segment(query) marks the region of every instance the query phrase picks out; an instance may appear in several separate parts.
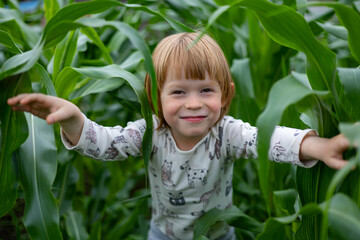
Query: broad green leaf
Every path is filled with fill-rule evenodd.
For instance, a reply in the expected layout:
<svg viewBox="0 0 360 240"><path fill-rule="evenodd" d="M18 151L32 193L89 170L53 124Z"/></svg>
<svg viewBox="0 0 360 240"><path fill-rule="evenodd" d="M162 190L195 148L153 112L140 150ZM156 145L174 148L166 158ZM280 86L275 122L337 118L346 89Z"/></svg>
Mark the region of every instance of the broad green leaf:
<svg viewBox="0 0 360 240"><path fill-rule="evenodd" d="M20 148L19 153L19 174L21 184L24 190L25 200L25 205L24 224L31 237L35 239L62 239L59 224L59 217L58 208L54 197L51 191L51 187L55 178L57 167L56 148L53 127L49 125L43 120L29 114L25 114L28 122L29 130L29 137Z"/></svg>
<svg viewBox="0 0 360 240"><path fill-rule="evenodd" d="M324 91L313 91L307 86L300 82L297 78L291 75L277 82L276 82L270 91L268 102L265 109L259 117L256 124L259 130L258 137L258 151L259 155L258 168L261 188L264 193L266 198L270 198L271 188L269 184L269 178L270 174L269 169L270 162L268 160L268 152L271 136L276 125L280 125L281 118L283 113L290 105L295 104L307 96L314 94L321 96L328 94Z"/></svg>
<svg viewBox="0 0 360 240"><path fill-rule="evenodd" d="M267 219L265 223L263 232L258 235L256 239L258 240L277 239L288 239L293 237L291 236L286 236L286 232L285 227L297 221L300 215L304 218L309 217L316 215L321 212L321 210L318 205L314 204L309 204L305 206L300 210L300 211L294 214L282 217L272 217ZM311 235L307 238L302 238L297 235L296 234L297 238L295 239L312 239Z"/></svg>
<svg viewBox="0 0 360 240"><path fill-rule="evenodd" d="M339 95L341 102L344 106L344 109L351 117L353 121L360 121L360 113L358 104L357 104L360 100L360 69L350 68L337 68L337 70L340 82L343 88L342 92L339 87L337 91L341 91Z"/></svg>
<svg viewBox="0 0 360 240"><path fill-rule="evenodd" d="M36 44L39 38L38 33L33 30L29 25L25 24L19 11L11 9L4 8L0 8L0 29L6 31L13 39L17 43L21 43L25 48L29 49L33 48Z"/></svg>
<svg viewBox="0 0 360 240"><path fill-rule="evenodd" d="M108 50L104 44L101 40L99 36L96 31L92 28L82 28L81 32L86 35L89 39L91 39L93 43L99 47L104 58L107 62L109 64L113 64L113 61Z"/></svg>
<svg viewBox="0 0 360 240"><path fill-rule="evenodd" d="M202 216L196 223L194 231L194 235L193 239L196 239L202 235L206 235L207 232L212 225L219 221L236 221L236 226L244 230L247 230L258 233L262 231L263 225L254 219L242 212L241 210L234 206L227 209L222 210L215 208L212 209Z"/></svg>
<svg viewBox="0 0 360 240"><path fill-rule="evenodd" d="M89 235L86 230L85 222L83 218L83 216L81 212L71 210L67 212L65 216L65 220L66 228L71 239L76 240L88 239Z"/></svg>
<svg viewBox="0 0 360 240"><path fill-rule="evenodd" d="M324 203L323 214L322 222L321 235L322 239L327 239L328 218L328 216L332 213L329 213L333 210L330 210L331 206L330 199L333 195L335 191L336 187L338 187L338 186L352 170L354 168L358 161L355 159L353 159L344 167L335 173L327 189L326 198L327 201Z"/></svg>
<svg viewBox="0 0 360 240"><path fill-rule="evenodd" d="M101 222L103 221L99 221L94 224L93 224L91 229L90 234L89 240L100 240L102 239L101 234L102 225Z"/></svg>
<svg viewBox="0 0 360 240"><path fill-rule="evenodd" d="M138 66L140 62L144 60L144 58L141 53L142 52L137 51L135 52L134 52L124 61L120 64L120 67L128 71L130 71L134 70Z"/></svg>
<svg viewBox="0 0 360 240"><path fill-rule="evenodd" d="M129 232L134 226L138 220L140 214L141 216L143 212L142 212L147 200L146 198L142 198L141 200L137 201L135 206L131 211L127 218L122 219L118 219L118 222L114 225L112 227L108 234L106 235L104 239L106 240L117 239L121 239L125 238L125 234Z"/></svg>
<svg viewBox="0 0 360 240"><path fill-rule="evenodd" d="M96 181L96 183L92 189L91 193L91 197L89 203L88 209L88 213L87 215L89 219L88 220L89 223L92 224L100 220L106 201L107 195L108 197L109 191L108 185L111 175L109 169L104 168L98 175Z"/></svg>
<svg viewBox="0 0 360 240"><path fill-rule="evenodd" d="M339 20L342 24L344 26L345 26L348 31L348 37L349 47L351 52L359 64L360 62L360 47L358 43L360 38L360 16L358 12L357 12L352 8L344 4L338 3L328 3L314 2L310 2L309 5L312 6L325 6L333 8Z"/></svg>
<svg viewBox="0 0 360 240"><path fill-rule="evenodd" d="M274 191L274 204L275 206L278 210L279 211L278 216L280 216L292 214L295 212L294 207L297 195L297 192L294 190L296 189L285 189L287 190L282 190Z"/></svg>
<svg viewBox="0 0 360 240"><path fill-rule="evenodd" d="M69 99L71 100L79 97L83 97L88 95L91 94L97 93L101 93L114 90L117 89L122 86L125 82L125 81L117 79L118 78L112 78L108 79L96 79L91 80L84 85L82 87L75 90L69 94Z"/></svg>
<svg viewBox="0 0 360 240"><path fill-rule="evenodd" d="M79 179L79 173L71 162L69 161L61 165L56 175L53 186L54 190L54 196L58 199L59 211L60 216L62 216L71 209L72 205L76 192L76 183Z"/></svg>
<svg viewBox="0 0 360 240"><path fill-rule="evenodd" d="M57 96L54 85L53 84L48 73L47 72L40 64L36 63L33 68L30 69L27 73L29 77L30 80L43 82L44 85L47 93L48 95Z"/></svg>
<svg viewBox="0 0 360 240"><path fill-rule="evenodd" d="M154 68L150 51L144 40L137 31L128 25L120 22L108 22L104 20L100 19L80 19L78 22L91 27L96 27L111 26L115 28L119 31L124 33L130 40L135 47L142 53L145 60L145 67L151 79L151 83L153 87L151 89L151 95L152 103L154 107L156 114L157 112L157 94L156 81L156 77Z"/></svg>
<svg viewBox="0 0 360 240"><path fill-rule="evenodd" d="M45 17L46 21L48 21L59 11L60 7L58 0L44 0L44 7Z"/></svg>
<svg viewBox="0 0 360 240"><path fill-rule="evenodd" d="M0 81L5 78L13 75L22 73L32 68L35 64L40 56L42 52L42 47L41 45L37 45L31 50L14 56L7 60L3 65L0 72Z"/></svg>
<svg viewBox="0 0 360 240"><path fill-rule="evenodd" d="M336 233L337 239L353 239L355 240L360 238L360 211L358 206L347 196L340 193L333 196L330 202L329 213L328 212L329 222L329 226L331 227L332 231ZM324 209L324 203L320 206Z"/></svg>
<svg viewBox="0 0 360 240"><path fill-rule="evenodd" d="M71 66L72 63L77 49L77 43L79 35L79 31L75 30L70 32L67 37L56 46L55 51L53 63L53 77L55 84L57 81L57 77L59 73L62 69L66 67Z"/></svg>
<svg viewBox="0 0 360 240"><path fill-rule="evenodd" d="M102 12L112 7L120 6L134 9L144 11L151 14L162 18L169 23L169 25L178 31L192 31L191 29L180 23L158 12L146 7L136 4L125 4L120 2L108 0L103 0L101 1L91 1L79 3L72 4L61 9L49 22L44 29L44 33L42 38L45 42L45 47L50 47L55 44L63 38L68 30L68 28L73 28L73 26L67 26L72 22L85 15L94 14Z"/></svg>
<svg viewBox="0 0 360 240"><path fill-rule="evenodd" d="M347 40L348 38L348 32L345 27L333 25L330 23L325 23L325 24L318 22L315 23L318 25L326 31L342 39Z"/></svg>
<svg viewBox="0 0 360 240"><path fill-rule="evenodd" d="M360 124L358 123L340 123L339 126L340 131L347 137L352 145L356 146L356 148L359 148L360 144Z"/></svg>
<svg viewBox="0 0 360 240"><path fill-rule="evenodd" d="M0 43L4 45L7 49L9 51L13 53L21 53L21 51L17 46L16 44L11 37L7 32L3 31L0 30Z"/></svg>
<svg viewBox="0 0 360 240"><path fill-rule="evenodd" d="M305 53L308 61L307 71L309 79L313 89L318 90L329 90L334 91L331 86L332 86L333 76L335 68L335 54L319 42L315 37L303 16L287 6L274 4L264 0L238 0L229 5L229 9L233 7L246 7L254 11L268 35L275 41L282 45ZM210 16L207 28L224 12L222 10L218 10Z"/></svg>
<svg viewBox="0 0 360 240"><path fill-rule="evenodd" d="M254 91L249 59L244 59L242 60L234 60L234 61L231 67L231 72L234 80L236 97L235 95L231 105L231 113L234 117L239 118L246 122L253 124L255 124L257 116L260 112L255 100L255 95Z"/></svg>
<svg viewBox="0 0 360 240"><path fill-rule="evenodd" d="M0 138L0 194L1 198L0 205L0 216L2 216L8 212L13 206L16 200L17 196L18 181L17 176L17 170L15 167L13 160L13 153L26 139L28 135L28 131L25 118L23 113L11 111L11 107L7 105L7 99L22 92L26 92L30 88L29 83L26 78L23 78L20 74L6 79L0 83L0 107L1 111L0 118L1 127Z"/></svg>
<svg viewBox="0 0 360 240"><path fill-rule="evenodd" d="M65 67L59 74L55 82L55 88L57 93L60 98L64 98L67 99L69 95L74 89L77 83L81 78L81 74L80 74L75 70L71 67Z"/></svg>
<svg viewBox="0 0 360 240"><path fill-rule="evenodd" d="M33 49L20 55L16 55L5 62L0 73L0 80L7 76L26 71L32 67L39 58L42 50L53 46L63 39L69 31L74 30L78 28L83 26L78 23L74 23L74 21L86 15L99 13L112 7L119 6L131 8L147 12L151 14L162 18L168 22L175 29L183 31L191 31L191 29L180 23L155 11L137 4L122 4L124 3L108 0L101 1L93 1L71 4L61 9L46 25L40 40ZM139 47L142 52L148 46L141 43L142 39L138 33L130 27L124 24L119 22L118 27L127 32L130 31L129 36L135 46ZM152 80L152 82L155 82L154 72L151 68L148 56L145 56L146 65ZM154 105L156 110L157 104L155 92L154 89L152 96L154 99L155 104ZM0 17L2 12L0 11Z"/></svg>

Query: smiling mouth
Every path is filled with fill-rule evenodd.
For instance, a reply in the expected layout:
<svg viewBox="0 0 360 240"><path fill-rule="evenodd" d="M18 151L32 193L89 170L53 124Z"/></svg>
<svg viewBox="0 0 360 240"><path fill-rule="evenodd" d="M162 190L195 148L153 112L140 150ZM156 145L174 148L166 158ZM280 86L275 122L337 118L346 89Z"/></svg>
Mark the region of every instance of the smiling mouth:
<svg viewBox="0 0 360 240"><path fill-rule="evenodd" d="M195 122L200 122L206 118L206 116L188 116L186 117L181 117L181 119L182 119L189 122L193 122L197 123Z"/></svg>

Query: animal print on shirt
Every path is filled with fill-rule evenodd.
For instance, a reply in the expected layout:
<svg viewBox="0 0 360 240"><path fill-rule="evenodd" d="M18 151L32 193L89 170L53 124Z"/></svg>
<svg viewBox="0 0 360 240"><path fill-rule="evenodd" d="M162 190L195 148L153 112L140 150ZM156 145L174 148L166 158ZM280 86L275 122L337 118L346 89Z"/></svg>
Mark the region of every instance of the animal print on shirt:
<svg viewBox="0 0 360 240"><path fill-rule="evenodd" d="M172 140L169 136L168 133L165 133L166 138L164 146L165 149L168 149L168 152L174 154L176 153L176 150L175 145Z"/></svg>
<svg viewBox="0 0 360 240"><path fill-rule="evenodd" d="M204 209L207 204L212 195L213 195L215 192L218 196L221 190L221 178L220 178L214 183L214 187L213 189L209 191L204 193L200 198L199 201L194 201L194 203L203 203L203 208L204 206Z"/></svg>
<svg viewBox="0 0 360 240"><path fill-rule="evenodd" d="M175 186L175 185L172 180L172 175L171 170L173 162L172 161L168 161L165 159L162 166L161 171L161 175L163 184L169 188L174 188Z"/></svg>
<svg viewBox="0 0 360 240"><path fill-rule="evenodd" d="M282 146L280 145L280 141L274 144L276 145L271 149L271 156L272 156L274 161L276 162L280 162L284 160L286 156L286 149Z"/></svg>
<svg viewBox="0 0 360 240"><path fill-rule="evenodd" d="M91 143L96 144L97 142L97 135L94 129L93 122L89 122L89 130L85 132L86 139L89 139Z"/></svg>
<svg viewBox="0 0 360 240"><path fill-rule="evenodd" d="M113 141L111 142L111 146L106 149L105 153L107 154L106 159L114 159L119 155L119 151L117 149L114 145L120 143L124 143L122 144L128 143L126 139L123 135L122 135L115 137Z"/></svg>
<svg viewBox="0 0 360 240"><path fill-rule="evenodd" d="M216 155L217 160L218 159L220 159L221 155L221 150L223 135L223 127L219 126L218 131L218 136L215 142L214 151L214 153L209 152L209 156L210 160L213 160Z"/></svg>
<svg viewBox="0 0 360 240"><path fill-rule="evenodd" d="M160 215L163 215L175 218L178 218L178 215L172 211L166 208L164 204L162 203L161 198L161 191L159 186L157 185L155 185L156 194L158 202L159 212ZM153 212L157 212L156 210Z"/></svg>
<svg viewBox="0 0 360 240"><path fill-rule="evenodd" d="M170 222L166 220L165 223L165 232L167 236L170 236L176 239L178 239L175 235L173 231L173 223Z"/></svg>
<svg viewBox="0 0 360 240"><path fill-rule="evenodd" d="M199 181L201 182L203 186L207 183L207 174L208 170L206 169L192 169L190 165L189 164L189 160L180 166L181 171L185 169L187 172L188 183L190 188L195 188L195 181Z"/></svg>
<svg viewBox="0 0 360 240"><path fill-rule="evenodd" d="M173 193L169 192L169 201L172 205L176 206L185 205L186 201L185 203L185 198L183 197L182 192L177 193Z"/></svg>
<svg viewBox="0 0 360 240"><path fill-rule="evenodd" d="M130 128L126 130L127 134L130 136L135 144L135 146L139 149L143 148L142 147L142 137L139 131L135 130Z"/></svg>

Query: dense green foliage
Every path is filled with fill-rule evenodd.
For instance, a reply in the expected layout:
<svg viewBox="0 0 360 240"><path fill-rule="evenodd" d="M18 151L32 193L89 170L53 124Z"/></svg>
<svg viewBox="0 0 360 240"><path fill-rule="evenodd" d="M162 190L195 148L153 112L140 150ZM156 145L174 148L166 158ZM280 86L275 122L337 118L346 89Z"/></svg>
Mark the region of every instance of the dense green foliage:
<svg viewBox="0 0 360 240"><path fill-rule="evenodd" d="M146 71L155 81L155 75L151 59L151 52L160 40L171 33L195 30L210 34L222 47L230 65L236 87L236 93L229 114L259 127L258 159L241 159L236 161L233 178L234 194L234 206L225 211L211 210L199 221L195 229L195 238L204 239L209 226L219 220L229 221L235 227L238 239L360 239L360 192L359 159L356 149L345 156L352 162L345 168L336 172L320 162L311 170L267 161L267 155L271 133L276 125L316 129L322 137L331 137L342 131L353 143L360 143L360 125L353 124L360 120L360 43L360 1L330 2L317 2L302 0L247 0L151 1L139 0L119 1L105 0L76 3L70 0L45 0L32 12L21 12L17 1L0 1L0 127L0 239L146 239L151 214L149 190L145 168L150 155L151 129L147 130L143 143L144 158L128 158L121 162L101 162L86 158L64 148L60 140L59 125L51 126L31 115L11 111L5 102L8 97L24 92L40 92L65 98L77 104L90 119L107 126L124 125L128 122L143 117L151 123L151 111L144 91L143 82ZM155 91L151 98L157 98Z"/></svg>

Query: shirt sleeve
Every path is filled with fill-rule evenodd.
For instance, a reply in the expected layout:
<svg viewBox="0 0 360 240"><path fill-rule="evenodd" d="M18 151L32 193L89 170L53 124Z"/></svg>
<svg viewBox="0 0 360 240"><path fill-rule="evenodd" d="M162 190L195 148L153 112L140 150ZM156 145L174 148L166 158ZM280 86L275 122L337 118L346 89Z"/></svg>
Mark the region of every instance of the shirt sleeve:
<svg viewBox="0 0 360 240"><path fill-rule="evenodd" d="M84 126L79 141L75 146L71 144L67 137L61 129L61 139L65 147L69 150L74 150L85 156L96 159L109 161L125 159L130 156L140 156L142 153L142 140L146 126L145 120L143 119L133 122L129 122L126 127L117 126L113 127L104 127L90 120L84 115Z"/></svg>
<svg viewBox="0 0 360 240"><path fill-rule="evenodd" d="M270 146L268 154L268 158L273 161L293 164L299 166L309 168L315 165L318 160L311 160L301 161L299 157L300 146L304 138L307 134L317 135L317 132L311 129L302 130L298 129L277 126L275 128L270 141ZM248 123L244 123L243 121L228 117L225 121L224 126L225 136L230 136L226 139L227 143L227 153L236 159L241 158L258 158L257 145L257 137L258 129L252 126Z"/></svg>

